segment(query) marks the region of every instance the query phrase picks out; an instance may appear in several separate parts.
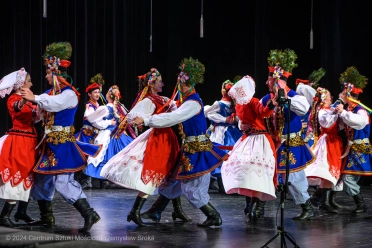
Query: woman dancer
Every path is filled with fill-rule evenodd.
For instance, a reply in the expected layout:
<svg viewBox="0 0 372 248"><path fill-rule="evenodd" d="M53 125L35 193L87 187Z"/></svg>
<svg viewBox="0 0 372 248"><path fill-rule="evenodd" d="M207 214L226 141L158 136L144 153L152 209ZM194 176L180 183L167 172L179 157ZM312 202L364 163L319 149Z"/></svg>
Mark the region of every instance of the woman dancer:
<svg viewBox="0 0 372 248"><path fill-rule="evenodd" d="M228 93L231 88L234 84L230 80L226 80L222 85L221 89L222 99L219 101L215 101L213 105L204 107L204 113L206 117L211 121L211 125L209 129L210 133L210 140L217 143L221 144L225 146L234 146L239 139L242 135L241 131L236 127L235 122L235 112L234 105ZM218 183L219 193L225 193L224 187L222 182L221 171L221 166L212 171L210 176L216 177Z"/></svg>
<svg viewBox="0 0 372 248"><path fill-rule="evenodd" d="M0 97L4 98L8 93L10 95L7 101L7 107L12 120L13 126L4 136L0 138L0 172L1 176L0 185L0 198L6 199L3 209L0 216L0 226L13 227L16 225L10 220L10 215L18 199L19 203L18 210L14 217L16 221L23 220L29 223L36 221L28 216L26 212L29 200L30 190L33 184L33 168L36 161L37 151L35 148L37 145L37 135L34 123L38 121L37 115L36 106L26 100L24 100L20 94L21 88L30 88L32 85L30 74L27 73L23 67L21 69L6 76L0 80Z"/></svg>
<svg viewBox="0 0 372 248"><path fill-rule="evenodd" d="M155 189L159 187L167 177L176 163L177 157L179 153L179 145L176 136L170 127L168 128L150 128L139 136L129 145L110 160L103 168L100 175L121 186L139 191L132 209L126 218L128 222L132 221L141 226L145 226L140 215L140 211L149 194L154 194ZM171 111L177 108L173 102L166 106L169 99L158 95L162 90L163 84L161 75L157 69L152 68L150 72L139 77L139 81L140 87L144 87L140 93L131 111L128 113L126 121L129 123L136 117L144 117L148 118L152 115ZM180 207L177 211L183 211ZM121 122L125 126L126 122Z"/></svg>
<svg viewBox="0 0 372 248"><path fill-rule="evenodd" d="M340 177L340 170L342 163L341 159L343 146L341 137L338 135L339 127L339 117L338 112L331 108L332 98L329 91L323 88L319 87L317 89L317 93L314 99L309 120L314 134L314 144L313 152L316 158L315 162L310 164L305 170L306 176L309 178L316 178L321 180L320 187L322 190L322 200L320 208L332 213L337 213L337 210L333 208L330 202L330 197L332 189L337 183L337 182Z"/></svg>
<svg viewBox="0 0 372 248"><path fill-rule="evenodd" d="M233 150L229 154L229 159L222 164L222 178L227 194L231 194L238 193L250 198L250 208L248 216L250 221L257 222L256 210L259 200L263 201L276 199L275 190L275 186L277 182L276 172L275 147L271 137L265 128L264 119L272 114L274 109L277 104L275 98L271 99L267 107L263 107L257 98L253 97L255 90L255 81L249 76L245 76L232 87L229 92L229 96L236 101L236 113L239 119L239 126L244 135L234 146Z"/></svg>
<svg viewBox="0 0 372 248"><path fill-rule="evenodd" d="M117 127L120 120L125 117L126 111L119 101L120 97L120 92L118 86L114 85L108 91L106 95L107 105L105 106L101 106L94 112L87 116L87 120L96 128L100 130L95 140L95 144L102 144L103 146L99 154L95 157L88 157L87 166L84 170L85 174L94 178L105 179L100 174L102 168L112 157L123 149L130 143L132 142L135 136L132 130L127 130L132 137L127 134L127 132L123 132L119 135L114 135L115 130Z"/></svg>

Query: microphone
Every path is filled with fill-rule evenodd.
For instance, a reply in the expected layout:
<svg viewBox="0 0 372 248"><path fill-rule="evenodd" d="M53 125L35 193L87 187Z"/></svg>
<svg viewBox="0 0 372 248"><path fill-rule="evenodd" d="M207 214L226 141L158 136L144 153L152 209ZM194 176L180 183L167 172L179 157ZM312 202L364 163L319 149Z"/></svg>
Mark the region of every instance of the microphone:
<svg viewBox="0 0 372 248"><path fill-rule="evenodd" d="M284 89L283 88L279 88L281 89L278 89L278 103L281 107L282 106L284 105L286 101Z"/></svg>

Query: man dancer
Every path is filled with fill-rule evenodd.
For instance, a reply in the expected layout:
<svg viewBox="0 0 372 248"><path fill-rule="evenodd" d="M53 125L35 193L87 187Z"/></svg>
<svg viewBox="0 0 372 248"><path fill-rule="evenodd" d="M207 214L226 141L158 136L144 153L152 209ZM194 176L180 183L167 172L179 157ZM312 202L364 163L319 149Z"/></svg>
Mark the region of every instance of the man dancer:
<svg viewBox="0 0 372 248"><path fill-rule="evenodd" d="M45 128L44 136L41 142L42 148L41 156L34 169L35 173L35 183L31 194L34 200L37 200L41 213L41 219L33 225L38 225L55 226L55 221L52 209L52 201L54 194L56 189L66 201L74 206L81 214L85 221L83 228L78 230L82 232L90 230L93 225L100 220L100 217L88 203L79 183L74 180L74 172L81 170L86 166L86 155L95 156L101 150L100 146L84 143L77 141L74 135L74 128L73 123L78 104L79 94L73 86L69 84L63 76L68 76L60 70L68 67L71 63L66 59L70 58L72 49L70 43L66 42L54 43L47 46L44 56L46 68L46 78L49 84L54 86L43 94L39 95L34 95L29 89L23 89L21 93L23 98L29 101L36 103L43 111L43 124Z"/></svg>
<svg viewBox="0 0 372 248"><path fill-rule="evenodd" d="M345 126L346 135L348 140L348 145L342 158L344 158L341 174L343 174L343 190L348 194L353 197L357 207L353 212L358 213L366 212L367 208L360 192L360 186L357 184L361 176L372 176L372 168L371 164L372 158L372 148L369 140L370 132L370 117L368 111L372 111L357 100L360 93L364 93L362 89L366 86L368 80L365 76L361 75L355 67L350 67L340 75L340 83L344 85L344 90L340 95L341 100L349 105L346 111L343 104L337 105L335 109L337 111Z"/></svg>
<svg viewBox="0 0 372 248"><path fill-rule="evenodd" d="M98 74L92 77L90 81L90 85L86 88L86 92L88 95L89 99L86 105L86 108L84 114L83 125L80 131L75 135L77 140L86 143L94 144L94 141L99 131L100 130L96 128L87 120L87 116L94 112L99 106L98 101L101 95L101 91L104 81L101 74ZM77 172L79 180L83 189L88 189L92 188L92 179L90 176L86 176L82 170Z"/></svg>
<svg viewBox="0 0 372 248"><path fill-rule="evenodd" d="M298 66L295 62L297 56L293 50L288 49L284 50L271 50L268 60L269 64L269 75L266 83L269 88L270 93L264 96L261 100L262 104L266 106L269 100L277 95L279 89L284 89L285 97L291 100L290 110L286 105L277 107L272 116L266 119L267 129L272 136L277 149L277 165L278 173L282 173L283 181L285 181L286 160L286 152L287 132L287 116L289 110L290 112L290 122L289 159L289 176L288 180L291 184L288 188L289 193L293 196L295 204L301 204L302 212L292 219L297 220L314 219L314 213L308 192L308 184L304 169L306 166L314 161L314 157L308 146L306 146L301 136L301 131L302 127L301 116L305 115L308 111L310 106L305 97L298 94L287 86L287 80L293 69Z"/></svg>

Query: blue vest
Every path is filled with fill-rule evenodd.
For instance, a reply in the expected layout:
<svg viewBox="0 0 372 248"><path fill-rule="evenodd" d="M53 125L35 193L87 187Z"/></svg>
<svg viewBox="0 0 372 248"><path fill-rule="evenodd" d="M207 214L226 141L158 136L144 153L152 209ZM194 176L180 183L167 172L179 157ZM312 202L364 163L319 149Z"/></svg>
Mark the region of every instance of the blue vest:
<svg viewBox="0 0 372 248"><path fill-rule="evenodd" d="M370 137L370 123L368 123L364 128L360 130L356 130L351 128L348 128L348 132L349 132L347 135L350 140L352 140L368 138ZM362 106L358 105L352 110L353 113L357 113L359 110L364 109ZM368 115L369 116L368 112L366 111ZM350 135L352 136L349 136Z"/></svg>
<svg viewBox="0 0 372 248"><path fill-rule="evenodd" d="M354 129L350 127L346 128L348 140L352 141L359 140L368 139L368 142L362 142L362 144L353 144L350 148L349 155L345 158L342 173L345 174L359 175L372 176L372 164L371 166L372 158L372 148L369 140L370 132L370 121L363 129L359 130ZM352 110L352 113L357 113L359 110L364 109L362 106L358 105ZM369 115L367 111L368 117ZM365 148L362 147L365 146Z"/></svg>
<svg viewBox="0 0 372 248"><path fill-rule="evenodd" d="M188 101L194 101L198 102L201 106L201 110L195 115L191 118L182 123L184 132L187 136L195 136L199 135L204 134L207 128L207 123L204 114L203 106L204 108L204 106L198 94L196 93L188 97L185 102ZM194 124L197 123L197 125Z"/></svg>
<svg viewBox="0 0 372 248"><path fill-rule="evenodd" d="M82 142L89 143L94 143L94 140L98 133L98 130L94 128L94 127L85 117L83 120L83 127L81 128L80 132L76 133L76 139ZM86 103L95 110L93 111L96 111L98 107L90 102ZM93 129L90 129L84 128L84 126L88 126L92 128ZM93 131L97 130L96 131L96 132Z"/></svg>
<svg viewBox="0 0 372 248"><path fill-rule="evenodd" d="M303 143L299 145L293 146L289 146L289 157L288 161L289 167L289 171L292 172L300 171L306 168L306 166L313 162L315 158L313 154L307 145ZM282 135L287 135L287 121L288 111L290 111L290 133L296 133L302 130L302 126L301 117L294 112L289 109L288 106L284 106L284 110L283 112L285 123L283 130ZM279 173L285 173L286 167L286 145L284 141L279 148L277 152L277 167ZM263 106L266 106L272 95L268 94L263 97L262 102ZM290 98L298 95L295 91L291 90L290 89L287 94ZM303 142L303 139L300 135L300 138Z"/></svg>
<svg viewBox="0 0 372 248"><path fill-rule="evenodd" d="M196 151L195 153L191 153L184 150L187 144L182 145L182 150L180 162L179 171L177 178L182 179L197 177L201 176L210 172L219 166L227 156L226 152L218 148L218 144L213 143L208 139L202 143L210 146L210 148L202 151ZM185 102L190 101L195 101L199 103L201 107L200 111L195 115L181 124L183 127L183 131L186 137L191 136L195 136L204 135L207 127L207 124L204 113L203 103L198 94L195 93L186 98Z"/></svg>
<svg viewBox="0 0 372 248"><path fill-rule="evenodd" d="M116 127L119 123L119 118L115 117L113 108L110 106L105 106L107 107L109 111L109 115L108 116L103 118L103 120L110 120L115 119L117 124L115 125L110 125L106 128L112 132Z"/></svg>
<svg viewBox="0 0 372 248"><path fill-rule="evenodd" d="M224 103L220 101L217 103L219 103L220 109L218 113L222 116L224 117L228 117L231 116L232 112L232 108ZM217 126L236 126L233 124L231 124L223 122L219 123L215 123L212 121L211 120L211 124Z"/></svg>
<svg viewBox="0 0 372 248"><path fill-rule="evenodd" d="M53 131L48 134L43 142L40 158L35 166L34 171L43 174L51 174L71 172L75 172L83 169L86 165L86 156L96 156L101 149L101 145L94 145L81 142L76 140L73 130L74 116L77 109L77 105L72 108L66 109L59 112L47 113L45 123L54 126L70 127L70 132L64 131ZM60 91L71 90L73 89L70 87L66 87ZM50 93L49 89L46 93Z"/></svg>
<svg viewBox="0 0 372 248"><path fill-rule="evenodd" d="M290 111L290 133L293 133L301 131L302 127L301 116L299 116L294 112L288 109L288 105L284 106L284 109L283 113L285 121L285 126L284 126L282 134L284 135L287 134L287 121L288 111ZM268 94L263 97L262 104L266 107L268 101L271 97L270 94ZM286 94L290 97L295 97L293 96L298 95L295 91L291 90Z"/></svg>
<svg viewBox="0 0 372 248"><path fill-rule="evenodd" d="M88 120L84 118L83 122L83 126L84 125L92 126L92 125ZM97 109L97 106L93 104L90 102L86 103L95 110L94 111L98 110Z"/></svg>

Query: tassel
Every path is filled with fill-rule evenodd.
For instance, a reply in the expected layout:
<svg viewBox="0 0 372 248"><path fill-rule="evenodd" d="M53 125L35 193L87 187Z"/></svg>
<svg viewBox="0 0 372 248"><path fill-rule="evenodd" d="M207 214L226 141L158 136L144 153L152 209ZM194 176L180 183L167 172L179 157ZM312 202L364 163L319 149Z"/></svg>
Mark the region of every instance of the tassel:
<svg viewBox="0 0 372 248"><path fill-rule="evenodd" d="M152 51L152 11L153 13L152 6L152 0L151 0L150 13L150 54Z"/></svg>
<svg viewBox="0 0 372 248"><path fill-rule="evenodd" d="M200 38L203 38L204 36L204 26L203 11L203 0L201 2L201 11L200 26Z"/></svg>
<svg viewBox="0 0 372 248"><path fill-rule="evenodd" d="M43 0L43 17L46 18L47 18L47 0Z"/></svg>
<svg viewBox="0 0 372 248"><path fill-rule="evenodd" d="M310 38L310 49L313 49L313 27L312 29L313 23L313 0L311 2L311 23Z"/></svg>

